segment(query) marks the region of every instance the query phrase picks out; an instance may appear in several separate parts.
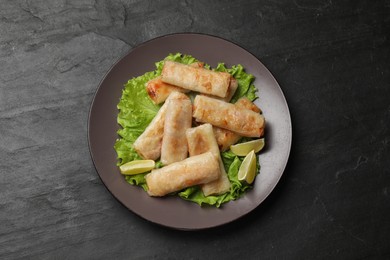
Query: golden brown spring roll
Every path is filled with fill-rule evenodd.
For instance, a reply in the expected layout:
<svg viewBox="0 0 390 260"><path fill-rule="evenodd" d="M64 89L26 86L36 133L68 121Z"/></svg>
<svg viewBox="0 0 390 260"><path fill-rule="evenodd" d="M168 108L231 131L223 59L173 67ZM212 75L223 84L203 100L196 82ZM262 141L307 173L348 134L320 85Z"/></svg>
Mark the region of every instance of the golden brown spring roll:
<svg viewBox="0 0 390 260"><path fill-rule="evenodd" d="M159 110L157 114L150 123L145 130L134 142L133 147L142 158L147 159L155 160L159 158L161 154L161 148L164 129L165 118L168 105L169 96L167 101Z"/></svg>
<svg viewBox="0 0 390 260"><path fill-rule="evenodd" d="M210 95L214 95L222 98L226 97L230 82L231 76L229 73L221 72L216 72L206 69L202 68L198 68L183 64L171 61L165 61L162 71L161 78L162 76L162 81L167 83L187 89L206 94Z"/></svg>
<svg viewBox="0 0 390 260"><path fill-rule="evenodd" d="M190 99L185 94L178 92L172 92L169 97L167 101L167 109L165 119L164 130L161 149L161 162L166 165L185 159L188 155L188 149L186 137L185 133L187 129L191 127L192 119L192 104Z"/></svg>
<svg viewBox="0 0 390 260"><path fill-rule="evenodd" d="M146 83L146 90L149 96L155 104L159 104L165 101L169 94L173 92L174 91L185 93L189 92L190 90L179 87L166 83L161 80L161 76L159 76L151 80ZM196 62L191 64L189 66L201 68L205 65L201 62Z"/></svg>
<svg viewBox="0 0 390 260"><path fill-rule="evenodd" d="M219 148L222 152L227 150L231 147L230 146L236 143L240 140L242 136L234 132L218 127L213 127L213 131Z"/></svg>
<svg viewBox="0 0 390 260"><path fill-rule="evenodd" d="M235 93L238 87L238 81L233 77L231 77L231 78L228 90L227 91L226 97L222 98L215 96L211 96L211 97L222 100L226 102L229 102Z"/></svg>
<svg viewBox="0 0 390 260"><path fill-rule="evenodd" d="M263 131L265 121L263 116L260 114L247 109L241 108L233 104L205 96L201 95L196 95L194 102L194 107L193 116L198 122L209 123L215 126L226 129L247 137L260 137Z"/></svg>
<svg viewBox="0 0 390 260"><path fill-rule="evenodd" d="M258 107L251 101L246 97L242 97L234 104L237 106L241 108L245 108L253 111L257 113L262 113L261 109Z"/></svg>
<svg viewBox="0 0 390 260"><path fill-rule="evenodd" d="M235 93L238 87L238 81L233 77L232 76L230 81L229 86L226 97L222 99L225 100L223 101L229 102Z"/></svg>
<svg viewBox="0 0 390 260"><path fill-rule="evenodd" d="M213 129L219 148L222 151L226 151L232 145L238 142L239 140L242 136L236 133L222 128L216 127L214 125ZM249 109L257 113L261 112L260 108L259 108L252 102L247 98L246 97L242 97L233 105L235 105L241 108L244 108ZM262 137L263 133L263 131L261 135Z"/></svg>
<svg viewBox="0 0 390 260"><path fill-rule="evenodd" d="M198 62L200 61L189 64L189 66L201 68L204 68L204 63L202 62Z"/></svg>
<svg viewBox="0 0 390 260"><path fill-rule="evenodd" d="M172 92L176 91L184 93L189 92L189 90L185 89L166 83L162 81L160 76L158 77L153 79L147 82L146 89L147 92L149 96L155 104L159 104L165 101L166 99Z"/></svg>
<svg viewBox="0 0 390 260"><path fill-rule="evenodd" d="M190 156L198 155L207 152L211 152L217 156L219 163L220 167L219 172L219 178L216 180L202 185L201 187L202 191L205 196L222 194L230 190L231 184L226 173L220 154L219 148L214 135L212 125L208 124L204 124L197 127L187 129L186 133L188 145L189 152Z"/></svg>
<svg viewBox="0 0 390 260"><path fill-rule="evenodd" d="M219 176L219 164L218 157L212 153L208 152L196 156L190 157L182 161L173 163L160 169L155 169L145 176L146 183L148 187L148 194L151 196L162 196L192 186L207 183L216 180Z"/></svg>

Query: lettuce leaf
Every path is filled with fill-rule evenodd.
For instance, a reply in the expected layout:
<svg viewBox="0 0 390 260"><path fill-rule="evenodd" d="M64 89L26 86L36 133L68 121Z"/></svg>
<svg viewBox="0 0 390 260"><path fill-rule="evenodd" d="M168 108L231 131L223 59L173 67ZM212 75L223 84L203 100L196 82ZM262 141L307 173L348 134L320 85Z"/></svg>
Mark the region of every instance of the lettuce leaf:
<svg viewBox="0 0 390 260"><path fill-rule="evenodd" d="M170 60L186 64L190 64L199 61L190 55L183 55L179 53L174 54L170 54L163 60L155 63L156 70L148 72L143 75L130 79L124 86L121 98L117 106L119 111L117 121L121 128L117 133L119 137L114 146L118 157L117 165L119 166L132 160L141 159L132 146L137 137L143 132L160 109L161 105L155 105L148 96L144 85L150 80L160 75L163 66L164 60ZM211 205L219 207L224 203L239 198L252 186L241 183L237 178L238 170L242 162L243 158L238 157L229 151L221 153L221 155L225 168L232 186L230 192L216 196L204 196L201 190L198 186L191 187L174 194L186 200L194 202L200 205ZM232 103L236 102L240 97L246 96L252 101L256 99L256 89L253 84L254 76L245 72L243 66L237 65L227 68L224 63L220 63L212 70L230 73L238 82L238 87L235 94L232 99ZM145 190L147 190L146 182L144 177L146 173L142 174L125 176L127 182L141 187ZM162 166L160 161L157 161L158 168ZM211 69L209 65L205 64L205 68Z"/></svg>

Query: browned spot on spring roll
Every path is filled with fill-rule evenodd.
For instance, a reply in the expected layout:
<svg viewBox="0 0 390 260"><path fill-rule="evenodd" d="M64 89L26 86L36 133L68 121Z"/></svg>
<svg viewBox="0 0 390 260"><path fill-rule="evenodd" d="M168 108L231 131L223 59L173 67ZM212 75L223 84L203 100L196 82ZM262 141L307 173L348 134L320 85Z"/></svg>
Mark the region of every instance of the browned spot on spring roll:
<svg viewBox="0 0 390 260"><path fill-rule="evenodd" d="M208 124L204 124L197 127L187 129L186 133L188 145L189 152L190 156L193 156L207 152L211 152L215 154L218 158L220 167L219 172L219 178L216 180L202 185L201 187L202 191L205 196L213 195L222 194L230 190L231 185L225 170L222 160L221 160L219 148L214 135L212 125Z"/></svg>
<svg viewBox="0 0 390 260"><path fill-rule="evenodd" d="M190 99L185 94L178 92L172 92L169 97L165 120L164 126L164 130L161 149L161 162L165 165L175 162L180 161L187 158L188 153L188 149L186 137L185 133L187 129L191 127L192 119L192 104Z"/></svg>
<svg viewBox="0 0 390 260"><path fill-rule="evenodd" d="M148 194L151 196L163 196L173 192L178 191L191 186L207 183L217 179L219 176L219 164L218 157L211 152L210 152L190 157L182 161L173 163L160 169L155 169L145 176L146 183L148 187Z"/></svg>
<svg viewBox="0 0 390 260"><path fill-rule="evenodd" d="M251 101L246 97L242 97L234 104L239 107L248 109L253 111L257 113L262 113L261 109L258 107Z"/></svg>
<svg viewBox="0 0 390 260"><path fill-rule="evenodd" d="M209 123L215 126L235 132L240 135L248 137L261 137L263 130L265 121L262 115L245 108L241 108L233 104L205 96L201 95L197 95L195 98L194 103L193 117L199 122Z"/></svg>
<svg viewBox="0 0 390 260"><path fill-rule="evenodd" d="M161 79L161 77L156 77L158 78L153 79L148 82L147 81L146 89L149 96L155 104L159 104L165 101L170 94L175 91L185 93L190 91L164 82Z"/></svg>
<svg viewBox="0 0 390 260"><path fill-rule="evenodd" d="M230 82L231 76L229 73L220 72L216 72L206 69L202 68L198 68L183 64L171 61L165 61L162 71L161 78L162 76L162 81L167 83L187 89L206 94L210 95L214 95L222 98L226 97Z"/></svg>

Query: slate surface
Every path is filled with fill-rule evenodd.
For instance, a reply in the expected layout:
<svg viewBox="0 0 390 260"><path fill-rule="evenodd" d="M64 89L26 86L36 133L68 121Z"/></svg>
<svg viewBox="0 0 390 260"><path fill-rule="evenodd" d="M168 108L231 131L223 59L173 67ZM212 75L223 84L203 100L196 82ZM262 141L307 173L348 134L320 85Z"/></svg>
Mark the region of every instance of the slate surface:
<svg viewBox="0 0 390 260"><path fill-rule="evenodd" d="M33 259L253 259L265 258L318 259L390 258L390 173L389 169L390 119L390 1L333 1L329 0L259 1L113 1L88 0L74 1L57 0L52 1L0 0L0 259L28 258ZM219 228L198 232L181 232L154 225L134 215L115 200L100 181L90 158L87 142L87 121L90 104L99 82L113 63L136 45L155 37L174 32L200 32L219 36L237 43L252 52L267 66L280 83L290 107L293 125L293 145L289 162L283 178L269 198L252 213L236 222Z"/></svg>

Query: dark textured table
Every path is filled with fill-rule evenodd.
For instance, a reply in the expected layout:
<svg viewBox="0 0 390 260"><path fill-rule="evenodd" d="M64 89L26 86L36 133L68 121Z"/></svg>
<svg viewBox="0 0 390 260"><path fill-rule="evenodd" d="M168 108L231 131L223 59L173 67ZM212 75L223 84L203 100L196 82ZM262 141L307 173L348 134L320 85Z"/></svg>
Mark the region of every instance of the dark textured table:
<svg viewBox="0 0 390 260"><path fill-rule="evenodd" d="M390 258L390 70L390 1L333 1L329 0L259 1L122 1L83 0L79 1L38 1L0 0L0 258L67 259L253 259L265 258L320 259ZM269 69L281 85L289 105L293 126L293 143L289 162L280 182L265 202L247 216L225 226L198 232L184 232L158 226L142 219L117 202L101 182L90 158L87 139L87 123L90 104L100 81L113 63L138 44L155 37L174 32L199 32L219 36L237 43L257 56Z"/></svg>

